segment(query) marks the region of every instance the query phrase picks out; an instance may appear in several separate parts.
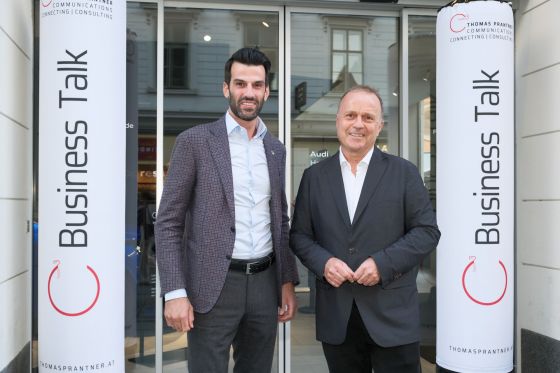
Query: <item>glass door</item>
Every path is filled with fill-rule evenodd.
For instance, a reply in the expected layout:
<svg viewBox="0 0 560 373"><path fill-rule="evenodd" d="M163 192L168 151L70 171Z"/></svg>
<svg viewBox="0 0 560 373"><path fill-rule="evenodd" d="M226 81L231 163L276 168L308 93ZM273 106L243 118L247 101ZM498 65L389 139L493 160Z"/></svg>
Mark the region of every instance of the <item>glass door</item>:
<svg viewBox="0 0 560 373"><path fill-rule="evenodd" d="M127 316L126 345L127 372L185 372L187 342L185 333L177 333L167 327L161 316L155 276L155 246L153 242L153 225L156 183L164 179L176 136L188 128L213 121L224 115L228 105L222 93L224 63L234 51L245 46L257 46L272 60L271 94L261 114L269 130L287 145L286 190L291 212L304 169L336 153L338 149L335 126L335 117L340 97L345 90L357 84L371 85L380 91L384 104L385 127L376 144L384 151L408 158L419 166L429 189L435 184L434 152L435 142L434 92L435 62L432 28L435 22L432 12L384 11L222 4L170 1L154 3L139 0L128 2L129 103L130 141L136 141L137 162L130 163L128 171L131 181L136 177L138 197L135 201L138 215L130 217L127 234ZM326 372L327 368L321 345L315 338L315 276L299 263L300 283L296 290L299 310L293 322L279 325L279 334L273 372ZM421 300L423 370L431 359L435 314L432 309L435 256L427 259L418 280ZM139 226L132 230L135 217ZM156 163L162 171L156 173Z"/></svg>
<svg viewBox="0 0 560 373"><path fill-rule="evenodd" d="M283 35L280 31L283 17L279 17L279 8L251 6L241 6L226 8L214 5L185 3L188 7L176 2L177 6L165 6L163 26L163 160L164 179L170 160L171 154L176 137L183 131L198 125L215 121L224 115L228 107L228 101L223 97L224 64L234 52L243 47L256 47L265 53L272 62L270 81L270 95L260 115L270 132L277 137L281 134L282 129L280 116L283 78L282 58L280 53ZM185 372L187 364L186 355L188 344L185 333L177 333L163 322L162 332L163 346L162 360L164 372ZM279 361L277 352L272 372L278 372ZM230 360L230 372L233 365Z"/></svg>
<svg viewBox="0 0 560 373"><path fill-rule="evenodd" d="M158 16L157 5L136 1L128 1L127 6L127 48L126 52L127 84L127 97L126 118L127 122L126 165L126 227L125 276L125 370L130 373L153 371L156 359L156 266L154 228L156 205L156 114L157 110L156 99L156 56Z"/></svg>
<svg viewBox="0 0 560 373"><path fill-rule="evenodd" d="M339 148L335 126L335 119L339 101L343 92L354 85L365 84L378 88L383 99L385 128L378 138L377 145L384 151L399 155L399 102L398 98L399 60L399 26L398 13L384 12L350 14L339 11L294 8L287 11L287 51L286 55L287 77L286 110L286 134L290 169L288 173L288 198L293 207L303 172L309 166L335 154ZM290 366L292 372L328 372L321 345L315 338L315 275L298 262L301 283L296 289L299 308L298 316L292 321Z"/></svg>
<svg viewBox="0 0 560 373"><path fill-rule="evenodd" d="M436 15L434 11L407 10L403 15L403 36L407 43L405 64L408 88L403 94L403 99L407 106L403 108L408 124L408 159L417 165L435 210L436 206L436 72ZM417 278L417 284L419 296L420 318L420 350L424 372L435 372L436 326L436 252L434 251L421 263Z"/></svg>

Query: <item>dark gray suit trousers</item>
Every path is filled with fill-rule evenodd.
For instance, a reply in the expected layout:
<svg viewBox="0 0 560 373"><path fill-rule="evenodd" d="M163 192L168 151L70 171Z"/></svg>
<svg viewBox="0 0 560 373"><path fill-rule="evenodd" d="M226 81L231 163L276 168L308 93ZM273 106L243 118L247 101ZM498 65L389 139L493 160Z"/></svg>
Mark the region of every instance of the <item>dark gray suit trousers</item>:
<svg viewBox="0 0 560 373"><path fill-rule="evenodd" d="M233 347L234 373L270 373L272 365L277 330L278 316L278 309L276 293L276 263L264 271L249 276L240 271L229 270L227 274L225 284L216 304L208 313L201 313L195 312L194 327L188 334L188 345L187 354L189 373L227 373L231 345Z"/></svg>

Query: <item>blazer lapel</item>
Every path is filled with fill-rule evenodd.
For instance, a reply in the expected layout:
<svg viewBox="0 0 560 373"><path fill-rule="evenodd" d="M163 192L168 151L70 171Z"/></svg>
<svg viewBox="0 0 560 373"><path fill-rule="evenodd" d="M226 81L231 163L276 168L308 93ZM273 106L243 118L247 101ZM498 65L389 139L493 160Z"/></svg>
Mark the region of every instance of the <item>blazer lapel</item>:
<svg viewBox="0 0 560 373"><path fill-rule="evenodd" d="M357 222L375 191L386 170L387 165L383 158L385 158L382 152L375 146L366 175L354 217L353 223Z"/></svg>
<svg viewBox="0 0 560 373"><path fill-rule="evenodd" d="M213 124L210 128L212 135L208 140L209 148L216 165L216 169L218 172L232 217L235 216L234 196L233 187L233 178L231 164L231 158L225 120L224 116L222 118Z"/></svg>
<svg viewBox="0 0 560 373"><path fill-rule="evenodd" d="M325 162L330 162L325 167L324 171L327 175L329 182L329 186L333 195L333 198L345 225L349 228L351 223L348 210L345 192L339 160L339 152L338 152Z"/></svg>
<svg viewBox="0 0 560 373"><path fill-rule="evenodd" d="M280 152L275 150L272 142L270 132L269 134L268 130L263 139L264 149L267 161L267 164L271 189L271 196L275 195L276 188L280 187L280 174L278 169L280 160L278 159L281 155Z"/></svg>

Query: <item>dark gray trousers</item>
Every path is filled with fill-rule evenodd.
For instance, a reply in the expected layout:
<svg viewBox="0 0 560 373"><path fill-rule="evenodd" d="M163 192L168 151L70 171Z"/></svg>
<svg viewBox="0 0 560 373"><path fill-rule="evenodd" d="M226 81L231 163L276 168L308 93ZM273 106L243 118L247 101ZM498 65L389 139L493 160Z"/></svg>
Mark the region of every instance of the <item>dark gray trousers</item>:
<svg viewBox="0 0 560 373"><path fill-rule="evenodd" d="M243 272L229 270L226 279L225 284L216 304L209 313L194 313L194 327L188 334L188 345L187 354L189 373L226 373L228 369L230 347L233 346L234 373L270 373L272 365L277 330L278 316L278 307L276 289L275 264L264 271L253 275L247 275Z"/></svg>
<svg viewBox="0 0 560 373"><path fill-rule="evenodd" d="M421 373L419 346L419 342L393 347L383 347L376 344L370 336L364 324L356 304L354 302L347 328L347 334L344 342L339 345L334 345L323 342L323 349L330 373L371 373L373 368L374 373Z"/></svg>

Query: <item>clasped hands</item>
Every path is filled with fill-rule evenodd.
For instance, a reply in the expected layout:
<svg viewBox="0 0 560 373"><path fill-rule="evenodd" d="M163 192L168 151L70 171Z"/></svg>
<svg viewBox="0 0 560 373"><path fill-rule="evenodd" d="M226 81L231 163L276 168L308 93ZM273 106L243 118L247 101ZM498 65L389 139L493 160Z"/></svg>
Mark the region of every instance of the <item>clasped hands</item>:
<svg viewBox="0 0 560 373"><path fill-rule="evenodd" d="M366 286L372 286L378 284L380 280L380 277L376 263L371 257L367 258L358 268L356 271L352 271L346 263L338 258L332 257L327 261L323 274L328 283L337 288L341 286L345 281L354 282Z"/></svg>

